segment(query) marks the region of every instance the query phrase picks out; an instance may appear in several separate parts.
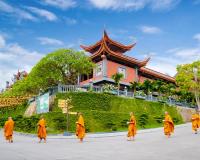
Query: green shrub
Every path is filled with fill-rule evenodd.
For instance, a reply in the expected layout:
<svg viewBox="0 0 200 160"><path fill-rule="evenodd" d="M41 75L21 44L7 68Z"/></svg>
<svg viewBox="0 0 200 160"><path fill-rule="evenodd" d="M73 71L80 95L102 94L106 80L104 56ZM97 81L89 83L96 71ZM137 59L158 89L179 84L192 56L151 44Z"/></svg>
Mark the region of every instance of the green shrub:
<svg viewBox="0 0 200 160"><path fill-rule="evenodd" d="M148 122L148 119L149 117L147 113L144 113L140 115L139 118L138 123L139 121L139 126L142 126L140 127L145 128L145 126Z"/></svg>
<svg viewBox="0 0 200 160"><path fill-rule="evenodd" d="M160 124L163 123L164 115L158 115L160 116L155 116L154 118L156 122Z"/></svg>
<svg viewBox="0 0 200 160"><path fill-rule="evenodd" d="M78 93L73 93L57 94L53 109L51 112L43 114L46 120L48 133L62 133L66 130L67 122L66 114L63 114L61 110L57 105L59 99L66 99L70 97L72 98L72 104L74 107L71 111L82 112L85 120L85 126L87 132L99 132L123 130L127 130L127 122L130 117L129 113L134 111L137 122L137 128L144 128L157 127L162 125L162 121L164 118L164 112L168 111L171 116L176 124L182 123L182 118L175 107L171 107L165 104L135 99L118 97L110 94L100 94L94 93L76 92ZM36 133L37 129L37 125L40 115L36 115L29 118L23 117L23 115L27 107L25 104L19 106L11 108L0 108L0 125L2 128L9 115L12 116L15 122L15 130L20 131L31 133ZM76 128L76 122L78 117L75 115L69 115L69 131L75 132Z"/></svg>

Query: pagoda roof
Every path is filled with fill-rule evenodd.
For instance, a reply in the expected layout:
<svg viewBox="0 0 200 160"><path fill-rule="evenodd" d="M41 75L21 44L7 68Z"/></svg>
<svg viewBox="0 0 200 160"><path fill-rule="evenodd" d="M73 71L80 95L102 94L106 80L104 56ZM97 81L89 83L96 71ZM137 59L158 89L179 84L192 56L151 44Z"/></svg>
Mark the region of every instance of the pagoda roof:
<svg viewBox="0 0 200 160"><path fill-rule="evenodd" d="M80 47L86 51L92 54L91 57L93 59L98 56L103 54L107 54L111 56L115 57L123 61L128 62L132 64L137 65L140 67L145 66L148 62L151 59L149 58L148 58L142 61L139 60L125 55L123 53L130 50L136 45L135 43L130 45L124 45L109 38L108 34L104 30L103 38L95 44L87 47L88 46L81 45Z"/></svg>
<svg viewBox="0 0 200 160"><path fill-rule="evenodd" d="M81 45L79 46L86 51L92 53L90 54L94 54L97 50L100 50L98 49L102 47L101 46L105 43L110 49L111 50L118 53L124 53L132 49L135 45L135 43L130 45L124 45L120 43L115 41L110 38L109 37L106 31L104 30L102 39L98 41L98 42L94 44L89 46Z"/></svg>
<svg viewBox="0 0 200 160"><path fill-rule="evenodd" d="M161 79L166 80L170 82L175 83L175 78L170 76L156 71L145 67L141 67L139 70L140 72L148 74Z"/></svg>

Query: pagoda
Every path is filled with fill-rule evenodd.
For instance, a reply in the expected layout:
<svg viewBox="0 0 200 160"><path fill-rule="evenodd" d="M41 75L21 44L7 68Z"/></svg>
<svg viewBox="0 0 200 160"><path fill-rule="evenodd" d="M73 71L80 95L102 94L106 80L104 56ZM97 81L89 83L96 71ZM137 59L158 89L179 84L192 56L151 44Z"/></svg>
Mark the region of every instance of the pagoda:
<svg viewBox="0 0 200 160"><path fill-rule="evenodd" d="M100 85L107 83L113 83L112 75L117 73L121 73L123 74L123 78L120 83L124 86L129 86L131 81L132 82L134 81L139 82L143 82L148 79L149 80L161 79L162 80L168 82L174 83L175 79L174 78L169 76L153 70L145 67L148 62L149 62L150 58L145 59L143 60L139 60L135 58L131 57L125 55L126 52L129 51L134 48L136 44L135 43L128 45L124 45L111 39L108 35L106 31L104 29L103 36L98 42L94 44L89 46L81 45L80 47L85 51L91 53L90 57L93 62L97 64L93 71L91 75L80 75L79 80L81 85L87 85L91 82L95 84Z"/></svg>

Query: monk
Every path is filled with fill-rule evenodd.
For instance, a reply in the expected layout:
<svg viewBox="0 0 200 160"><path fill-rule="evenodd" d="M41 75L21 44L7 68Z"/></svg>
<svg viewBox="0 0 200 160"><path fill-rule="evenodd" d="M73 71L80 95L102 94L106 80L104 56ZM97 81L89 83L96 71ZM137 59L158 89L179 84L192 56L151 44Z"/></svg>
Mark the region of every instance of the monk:
<svg viewBox="0 0 200 160"><path fill-rule="evenodd" d="M77 123L76 121L76 135L80 140L80 142L83 142L83 138L85 137L85 130L84 119L82 115L82 113L78 113L78 117L79 116Z"/></svg>
<svg viewBox="0 0 200 160"><path fill-rule="evenodd" d="M4 134L6 141L7 139L9 143L13 143L13 136L14 124L14 120L13 122L12 117L9 117L7 121L5 122L4 129Z"/></svg>
<svg viewBox="0 0 200 160"><path fill-rule="evenodd" d="M199 122L200 120L199 113L197 112L193 114L192 117L192 130L193 130L196 135L197 133L197 131L199 127Z"/></svg>
<svg viewBox="0 0 200 160"><path fill-rule="evenodd" d="M174 125L173 121L171 117L168 113L169 112L165 112L165 119L163 120L164 124L164 133L168 138L172 135L170 134L174 132Z"/></svg>
<svg viewBox="0 0 200 160"><path fill-rule="evenodd" d="M46 129L46 124L45 120L43 116L41 116L39 121L38 124L38 133L39 143L43 142L42 141L43 139L45 144L46 142L46 138L47 134Z"/></svg>
<svg viewBox="0 0 200 160"><path fill-rule="evenodd" d="M130 115L130 120L131 121L127 122L129 126L128 127L128 135L127 133L128 140L134 140L134 136L135 138L137 128L136 127L136 120L133 112L131 112Z"/></svg>
<svg viewBox="0 0 200 160"><path fill-rule="evenodd" d="M197 112L199 113L197 113L199 117L198 126L200 129L200 111Z"/></svg>

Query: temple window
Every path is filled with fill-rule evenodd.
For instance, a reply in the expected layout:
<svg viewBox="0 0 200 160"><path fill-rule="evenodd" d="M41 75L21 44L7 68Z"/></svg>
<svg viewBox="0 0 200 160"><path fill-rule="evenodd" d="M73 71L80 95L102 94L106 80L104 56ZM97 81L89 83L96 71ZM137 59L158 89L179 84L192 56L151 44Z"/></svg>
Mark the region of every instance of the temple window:
<svg viewBox="0 0 200 160"><path fill-rule="evenodd" d="M124 67L119 67L118 69L118 73L119 73L123 74L123 78L126 78L126 68Z"/></svg>
<svg viewBox="0 0 200 160"><path fill-rule="evenodd" d="M95 76L99 76L102 75L103 72L102 67L103 69L102 64L103 63L101 63L97 65L95 74L97 75Z"/></svg>

